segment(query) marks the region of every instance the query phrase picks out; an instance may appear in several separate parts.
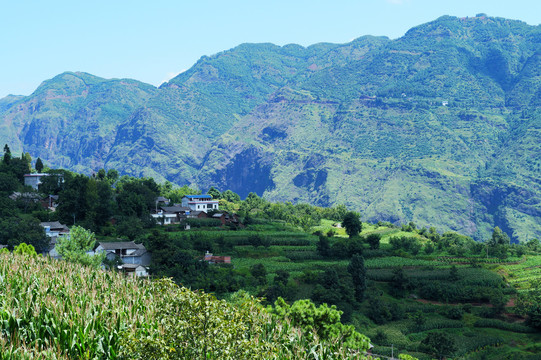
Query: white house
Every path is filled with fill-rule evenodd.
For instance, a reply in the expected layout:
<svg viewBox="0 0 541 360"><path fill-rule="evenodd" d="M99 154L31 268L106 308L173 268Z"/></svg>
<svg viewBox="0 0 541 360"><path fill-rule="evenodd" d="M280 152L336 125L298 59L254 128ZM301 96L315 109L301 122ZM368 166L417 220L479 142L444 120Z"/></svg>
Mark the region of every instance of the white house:
<svg viewBox="0 0 541 360"><path fill-rule="evenodd" d="M213 200L211 195L187 195L182 198L182 207L188 207L194 211L202 211L206 213L210 210L218 210L218 200Z"/></svg>
<svg viewBox="0 0 541 360"><path fill-rule="evenodd" d="M158 209L156 213L150 215L156 220L156 222L159 224L167 225L180 223L182 219L185 219L190 213L191 209L188 207L182 207L178 205L172 206L162 206Z"/></svg>
<svg viewBox="0 0 541 360"><path fill-rule="evenodd" d="M49 176L49 174L43 173L38 173L36 174L25 174L24 177L24 182L25 186L31 186L33 189L38 190L39 185L41 185L41 179L44 177Z"/></svg>

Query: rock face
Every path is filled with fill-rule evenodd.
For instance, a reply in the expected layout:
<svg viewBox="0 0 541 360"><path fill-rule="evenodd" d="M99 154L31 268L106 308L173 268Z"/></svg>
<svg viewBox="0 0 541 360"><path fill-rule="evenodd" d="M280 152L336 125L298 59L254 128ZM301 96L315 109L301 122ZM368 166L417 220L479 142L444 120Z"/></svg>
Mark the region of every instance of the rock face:
<svg viewBox="0 0 541 360"><path fill-rule="evenodd" d="M414 221L418 226L435 225L440 231L456 230L484 240L496 224L515 239L526 240L541 235L541 29L518 21L485 17L459 19L447 16L414 28L399 39L365 36L346 44L318 44L305 48L297 45L245 44L210 57L202 57L192 68L158 88L132 80L122 79L105 80L85 73L65 73L43 83L31 96L0 98L0 137L14 152L24 150L50 164L88 173L103 167L117 169L120 173L172 181L177 184L194 183L203 189L213 186L234 191L245 197L250 191L274 200L305 202L321 205L343 204L362 212L365 221L385 220L400 223Z"/></svg>

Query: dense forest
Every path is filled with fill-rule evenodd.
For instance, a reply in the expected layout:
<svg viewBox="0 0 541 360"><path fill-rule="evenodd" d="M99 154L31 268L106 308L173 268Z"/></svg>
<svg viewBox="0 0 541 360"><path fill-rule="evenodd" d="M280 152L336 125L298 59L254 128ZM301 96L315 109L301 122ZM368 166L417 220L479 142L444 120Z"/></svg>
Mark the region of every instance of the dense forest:
<svg viewBox="0 0 541 360"><path fill-rule="evenodd" d="M186 328L198 321L194 313L179 311L178 306L188 306L196 313L199 306L208 306L213 317L211 323L223 332L224 321L232 321L231 330L251 324L248 330L230 335L242 343L245 336L261 339L260 348L238 346L231 357L254 358L246 354L260 354L260 358L290 358L294 352L308 358L361 358L371 342L371 354L412 356L419 359L448 357L475 359L535 359L541 347L541 243L535 238L516 244L497 226L482 243L455 232L440 232L434 227L420 227L411 221L400 226L387 222L365 222L362 215L340 205L328 208L305 204L271 202L251 192L244 200L233 191L210 188L206 193L219 200L220 210L239 215L239 224L224 225L213 219L187 219L190 230L183 224L162 226L150 216L157 209L156 197L162 196L177 204L184 195L201 193L200 189L157 182L153 179L121 176L114 170L101 170L90 176L47 167L39 158L33 161L27 152L15 157L6 144L0 166L1 244L14 254L0 255L0 282L10 285L0 300L0 349L7 353L46 358L123 358L128 350L140 358L191 358L203 355L180 350L177 344L193 344L208 341L204 334L187 341ZM58 221L91 234L98 241L133 241L144 244L153 255L149 270L152 280L124 281L111 263L105 262L106 272L74 256L61 261L27 255L46 252L50 244L39 222ZM63 305L71 320L62 320L57 313L36 313L32 304L53 301L47 292L73 294L75 289L88 291L86 315L93 319L91 328L77 328L86 321L76 314L82 303L73 298ZM48 173L37 191L24 185L24 175L32 171ZM206 352L208 358L229 358L218 351L228 341L216 338ZM201 260L206 252L231 257L231 264L213 264ZM58 195L56 211L46 210L38 201L50 195ZM35 271L30 278L6 270L29 266ZM105 295L100 292L114 290L105 309L98 308ZM282 346L291 333L300 330L298 342ZM118 312L116 323L101 311ZM59 280L59 272L78 273ZM157 290L167 288L165 297L155 295ZM201 291L195 296L185 288ZM136 320L126 314L135 313L139 314ZM171 319L182 314L178 323ZM56 309L58 304L45 306Z"/></svg>

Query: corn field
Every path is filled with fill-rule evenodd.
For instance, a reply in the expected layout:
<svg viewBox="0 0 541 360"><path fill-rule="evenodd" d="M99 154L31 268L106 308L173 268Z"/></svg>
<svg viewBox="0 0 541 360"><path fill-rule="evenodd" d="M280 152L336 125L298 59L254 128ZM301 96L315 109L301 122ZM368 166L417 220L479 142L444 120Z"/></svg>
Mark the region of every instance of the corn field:
<svg viewBox="0 0 541 360"><path fill-rule="evenodd" d="M218 300L212 295L181 288L167 279L152 281L127 278L122 275L46 258L11 254L0 254L0 360L15 359L204 359L365 359L363 352L366 348L346 349L339 339L331 343L322 343L304 338L300 331L268 314L256 299L246 296L239 298L233 303Z"/></svg>

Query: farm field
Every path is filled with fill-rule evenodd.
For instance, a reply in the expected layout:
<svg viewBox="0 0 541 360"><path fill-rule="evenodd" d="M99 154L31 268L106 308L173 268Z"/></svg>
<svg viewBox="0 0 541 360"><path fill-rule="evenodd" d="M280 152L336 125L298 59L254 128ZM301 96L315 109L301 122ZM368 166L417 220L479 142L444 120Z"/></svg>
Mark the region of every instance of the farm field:
<svg viewBox="0 0 541 360"><path fill-rule="evenodd" d="M225 246L213 246L214 254L231 256L232 276L241 274L250 280L255 268L264 269L262 277L256 280L244 282L243 288L255 295L263 297L271 305L278 295L290 302L304 298L336 305L343 313L343 320L354 325L358 331L369 336L375 345L373 353L388 356L399 351L423 359L432 359L422 342L431 333L444 332L453 336L455 346L449 357L460 359L506 358L535 359L541 348L541 333L528 325L524 316L517 315L513 305L518 293L529 290L531 280L541 279L541 255L537 253L522 254L511 249L505 258L486 255L485 248L454 234L441 236L438 241L431 240L431 235L390 226L364 223L359 241L348 238L343 228L336 228L332 220L324 220L309 233L283 224L249 225L245 230L229 231L205 229L192 231L190 240L204 238L211 244L215 238ZM348 269L352 257L350 252L363 254L366 273L366 288L364 297L359 301L352 299ZM365 239L369 234L380 234L378 249L371 248ZM173 238L186 240L187 232L170 233ZM329 243L328 254L322 250L322 241ZM327 234L332 229L333 236L322 240L321 234Z"/></svg>

